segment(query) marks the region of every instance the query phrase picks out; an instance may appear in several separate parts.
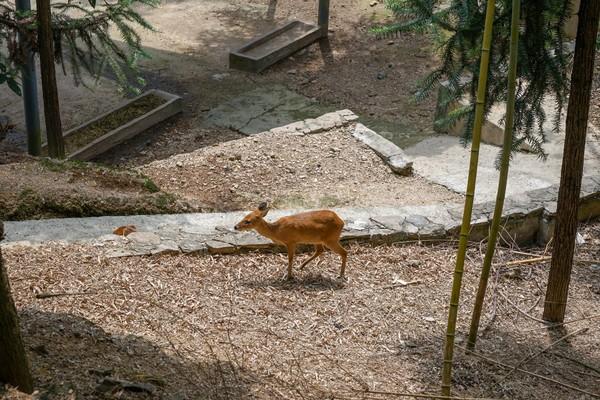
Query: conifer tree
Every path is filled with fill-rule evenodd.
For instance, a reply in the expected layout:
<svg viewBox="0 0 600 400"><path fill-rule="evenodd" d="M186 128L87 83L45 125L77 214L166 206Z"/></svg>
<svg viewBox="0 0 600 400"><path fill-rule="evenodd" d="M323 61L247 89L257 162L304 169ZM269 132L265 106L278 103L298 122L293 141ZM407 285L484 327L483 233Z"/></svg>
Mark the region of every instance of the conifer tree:
<svg viewBox="0 0 600 400"><path fill-rule="evenodd" d="M95 0L88 0L89 5L69 0L65 2L52 2L51 7L51 20L55 60L61 66L64 73L70 73L77 84L86 84L82 79L82 71L86 71L95 78L106 72L112 73L123 91L137 93L144 83L137 73L137 65L140 58L147 56L142 47L140 35L136 32L136 28L154 29L133 7L138 5L157 6L161 0L107 0L97 4ZM7 0L0 0L0 85L6 83L11 90L20 95L18 72L28 48L37 53L39 49L36 12L32 10L24 13L15 9L14 2ZM123 43L121 44L110 36L109 31L110 27L115 27L119 33ZM21 41L17 40L19 35L27 40ZM71 71L67 70L67 59Z"/></svg>
<svg viewBox="0 0 600 400"><path fill-rule="evenodd" d="M394 14L396 22L373 29L378 36L384 37L407 31L414 31L427 34L432 38L436 53L440 59L439 66L418 83L417 100L425 98L438 88L441 82L447 81L448 90L440 92L442 96L439 101L443 114L434 122L439 128L450 127L460 119L466 118L464 137L468 141L472 131L478 75L486 2L475 0L386 0L386 5ZM554 101L556 113L552 116L553 128L557 130L568 92L568 69L573 53L567 49L563 29L566 21L572 13L569 1L562 0L524 1L521 9L522 23L519 44L519 56L517 97L515 107L515 137L513 141L513 150L525 142L543 159L546 155L541 147L545 140L543 125L549 117L543 109L544 101ZM485 109L486 116L494 104L506 101L510 32L511 0L497 0L496 5ZM468 106L449 107L464 98L468 99Z"/></svg>

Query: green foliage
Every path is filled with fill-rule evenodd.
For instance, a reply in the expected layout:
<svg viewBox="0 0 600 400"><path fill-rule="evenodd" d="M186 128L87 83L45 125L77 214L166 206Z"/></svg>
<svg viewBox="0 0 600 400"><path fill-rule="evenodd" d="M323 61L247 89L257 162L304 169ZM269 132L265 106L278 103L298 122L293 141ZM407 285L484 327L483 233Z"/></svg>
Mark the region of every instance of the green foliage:
<svg viewBox="0 0 600 400"><path fill-rule="evenodd" d="M136 30L138 28L153 30L152 26L133 8L138 5L157 6L161 0L117 0L107 1L97 4L95 0L88 0L89 6L70 1L51 3L55 58L66 74L66 66L64 60L68 59L71 69L71 74L77 84L85 84L81 78L84 70L97 79L106 71L114 75L122 90L136 95L145 83L138 75L137 66L140 58L148 57L142 46L140 37ZM0 0L0 84L7 83L10 89L20 95L17 72L24 59L25 51L28 47L37 53L37 24L35 11L21 12L14 10L14 3L9 0ZM122 38L122 45L110 37L108 30L114 26Z"/></svg>
<svg viewBox="0 0 600 400"><path fill-rule="evenodd" d="M18 95L22 95L21 94L20 84L19 86L16 70L9 68L10 64L4 60L4 57L0 53L0 85L6 83L11 90Z"/></svg>
<svg viewBox="0 0 600 400"><path fill-rule="evenodd" d="M144 175L142 175L144 189L145 189L151 193L155 193L160 191L159 187L156 185L152 179Z"/></svg>
<svg viewBox="0 0 600 400"><path fill-rule="evenodd" d="M464 143L470 140L474 118L475 103L486 3L475 0L386 0L386 5L394 14L396 22L389 25L373 28L378 37L386 37L408 31L424 33L431 37L440 62L438 67L418 83L417 101L428 96L444 83L447 89L442 91L439 99L441 112L435 124L441 127L450 127L462 118L466 118ZM518 83L515 113L514 148L525 141L542 158L546 157L542 145L545 141L543 126L548 118L542 106L544 101L554 101L556 112L552 121L554 129L558 130L560 116L564 108L568 91L568 69L572 55L566 48L563 33L564 24L571 14L570 3L564 0L524 1L521 9L522 21L519 45ZM510 30L511 0L497 0L496 7L485 109L486 116L493 105L506 101ZM460 99L469 99L469 105L458 109L451 109Z"/></svg>

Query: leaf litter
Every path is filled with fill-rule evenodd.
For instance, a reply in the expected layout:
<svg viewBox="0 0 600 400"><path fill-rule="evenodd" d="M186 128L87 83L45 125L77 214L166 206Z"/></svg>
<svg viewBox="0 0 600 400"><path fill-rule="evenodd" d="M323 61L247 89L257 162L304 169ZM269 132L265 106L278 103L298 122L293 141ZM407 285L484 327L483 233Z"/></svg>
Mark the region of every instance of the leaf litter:
<svg viewBox="0 0 600 400"><path fill-rule="evenodd" d="M291 282L282 281L286 260L285 254L253 253L241 255L164 255L106 259L100 246L51 244L35 248L6 247L4 254L38 391L48 398L74 398L255 399L398 398L390 393L437 393L448 298L454 264L454 242L424 242L381 246L350 244L347 284L335 279L339 260L327 252L320 264L311 264ZM540 353L565 332L550 329L523 314L541 317L548 262L506 266L507 262L528 257L521 253L543 255L547 248L522 250L512 247L498 249L482 322L477 352L514 366L526 356L541 353L521 368L594 392L598 390L600 359L599 333L593 311L600 308L600 273L587 264L577 264L573 274L567 321L573 321L562 329L570 332L587 327L591 329ZM509 371L457 350L454 372L455 396L522 399L571 399L575 392L516 371L506 382L499 379ZM473 244L469 251L459 318L458 347L463 344L485 245ZM582 234L590 239L578 248L578 258L600 259L600 224L588 224ZM105 382L123 382L146 389L132 392L117 384L102 392ZM37 293L81 293L85 295L36 298Z"/></svg>

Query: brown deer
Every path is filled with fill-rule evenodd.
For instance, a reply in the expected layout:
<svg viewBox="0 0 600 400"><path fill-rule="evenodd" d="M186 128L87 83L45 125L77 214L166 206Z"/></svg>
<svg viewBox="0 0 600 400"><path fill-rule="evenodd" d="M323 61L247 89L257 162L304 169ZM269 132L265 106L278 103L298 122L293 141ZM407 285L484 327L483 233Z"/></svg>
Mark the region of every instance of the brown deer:
<svg viewBox="0 0 600 400"><path fill-rule="evenodd" d="M343 220L334 212L329 210L310 211L283 217L272 223L263 220L269 210L267 203L263 202L253 211L247 215L235 226L236 230L254 230L277 243L287 247L288 257L288 266L286 279L292 279L292 267L297 244L313 244L315 248L315 253L301 265L300 269L304 268L307 264L323 253L325 246L340 255L342 264L339 277L344 280L347 252L340 244L340 237L344 224Z"/></svg>

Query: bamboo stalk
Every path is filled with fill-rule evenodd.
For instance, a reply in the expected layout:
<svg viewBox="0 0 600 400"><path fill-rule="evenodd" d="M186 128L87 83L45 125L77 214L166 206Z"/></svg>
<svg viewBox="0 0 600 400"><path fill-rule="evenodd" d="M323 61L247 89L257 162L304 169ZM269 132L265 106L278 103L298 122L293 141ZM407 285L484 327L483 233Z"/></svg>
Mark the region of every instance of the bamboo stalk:
<svg viewBox="0 0 600 400"><path fill-rule="evenodd" d="M449 308L446 338L443 356L443 361L441 393L445 396L451 396L451 380L456 324L461 287L469 235L476 184L480 142L484 115L484 107L487 88L487 83L494 14L495 10L495 0L488 0L486 7L486 12L482 46L476 102L475 117L473 129L469 170L466 194L455 269L453 279L453 284Z"/></svg>
<svg viewBox="0 0 600 400"><path fill-rule="evenodd" d="M516 85L518 53L520 0L512 0L511 33L508 78L508 91L506 115L500 174L499 179L494 213L490 231L488 238L488 244L484 260L477 294L472 315L470 330L467 345L468 348L473 349L476 342L480 319L488 283L491 266L495 250L502 214L505 198L513 139L514 115L516 92Z"/></svg>

